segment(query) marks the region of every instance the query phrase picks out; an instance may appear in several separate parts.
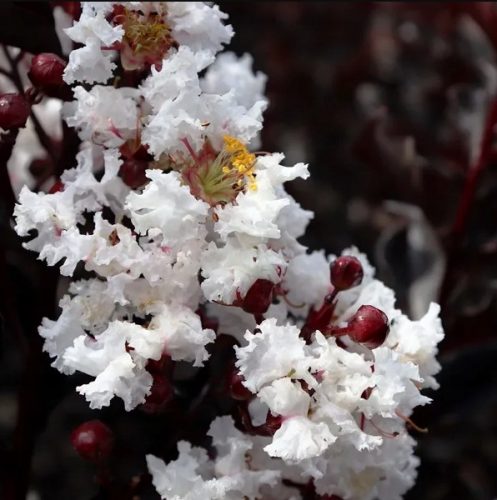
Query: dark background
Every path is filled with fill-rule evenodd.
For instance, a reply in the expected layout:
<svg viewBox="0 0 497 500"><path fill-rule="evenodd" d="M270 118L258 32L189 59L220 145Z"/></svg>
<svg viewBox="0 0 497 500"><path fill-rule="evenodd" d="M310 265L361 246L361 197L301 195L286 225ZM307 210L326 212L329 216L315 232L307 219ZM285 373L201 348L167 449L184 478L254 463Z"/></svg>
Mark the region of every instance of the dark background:
<svg viewBox="0 0 497 500"><path fill-rule="evenodd" d="M495 89L490 77L496 69L497 8L494 3L241 2L220 4L237 32L229 49L241 54L248 51L254 57L254 67L268 75L267 93L270 103L262 136L263 150L286 152L288 164L303 161L310 163L311 179L287 187L299 202L316 214L303 241L309 248L336 252L353 243L366 252L377 268L379 277L395 290L403 310L419 313L417 301L439 300L447 339L441 345L441 389L433 394L434 403L413 416L416 423L429 428L428 434L418 436L419 480L406 499L462 499L489 500L497 496L497 335L497 169L492 146L474 176L478 144L471 151L469 135L489 122ZM8 220L13 201L2 187L0 282L3 325L0 352L0 448L4 498L22 498L28 488L34 500L154 498L145 476L131 484L131 478L145 472L144 455L149 452L173 458L176 440L184 437L202 445L206 427L214 415L233 409L218 390L220 371L230 356L230 345L220 343L208 368L189 384L177 387L179 403L163 415L147 415L137 410L126 415L118 401L103 411L92 411L73 388L87 379L81 375L63 376L50 367L35 330L42 316L55 314L56 273L35 261L35 256L22 250ZM2 6L0 40L31 52L58 51L46 4L25 3ZM70 447L69 435L74 426L90 418L101 418L115 431L117 451L111 465L112 485L97 485L93 465L83 462ZM192 409L187 403L207 379L212 386L211 397ZM430 293L413 299L420 277L431 283ZM413 243L412 234L422 234L421 243Z"/></svg>

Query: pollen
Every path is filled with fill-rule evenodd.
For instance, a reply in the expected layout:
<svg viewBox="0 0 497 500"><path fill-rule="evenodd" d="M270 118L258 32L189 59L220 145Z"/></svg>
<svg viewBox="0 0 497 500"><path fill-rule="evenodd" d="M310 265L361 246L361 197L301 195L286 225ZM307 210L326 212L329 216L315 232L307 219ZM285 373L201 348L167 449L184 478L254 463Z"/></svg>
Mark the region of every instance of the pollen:
<svg viewBox="0 0 497 500"><path fill-rule="evenodd" d="M242 176L246 177L247 182L249 189L254 190L256 189L255 175L253 171L255 163L256 156L249 152L244 144L238 139L228 135L223 136L224 143L223 152L226 152L226 163L228 164L223 165L223 171L226 175L232 173L233 168Z"/></svg>

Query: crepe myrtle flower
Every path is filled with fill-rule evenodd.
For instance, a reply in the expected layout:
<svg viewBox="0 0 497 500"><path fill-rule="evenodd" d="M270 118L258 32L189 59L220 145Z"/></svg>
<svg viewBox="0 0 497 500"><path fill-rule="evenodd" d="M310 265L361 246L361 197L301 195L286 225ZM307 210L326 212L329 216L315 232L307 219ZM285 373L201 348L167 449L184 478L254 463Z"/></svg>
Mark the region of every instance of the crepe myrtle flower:
<svg viewBox="0 0 497 500"><path fill-rule="evenodd" d="M338 256L308 250L299 240L313 216L286 192L285 182L310 177L307 164L285 165L284 154L259 151L259 136L267 103L264 93L265 76L252 71L250 55L218 54L234 33L218 6L201 2L83 2L80 16L65 33L77 44L66 62L48 53L34 57L30 72L31 82L42 91L60 84L72 85L72 100L63 105L63 117L83 141L75 167L64 172L45 193L22 188L14 213L16 233L25 238L23 245L72 280L60 302L60 315L44 319L38 329L54 368L67 375L77 371L88 375L88 382L76 388L95 410L121 399L125 410L161 415L181 398L177 377L193 377L197 368L221 359L210 355L230 335L234 348L226 359L221 387L234 405L233 415L218 415L212 422L203 449L178 441L178 458L167 463L152 455L145 457L155 488L163 499L303 498L310 487L317 499L398 500L413 485L416 475L415 439L406 432L416 428L410 417L414 409L431 401L420 391L437 387L437 345L443 337L438 305L432 304L424 317L414 322L396 308L394 292L379 281L366 257L353 246ZM113 434L103 423L94 420L77 428L71 438L76 451L84 458L101 464L112 452ZM23 95L5 94L0 97L0 126L5 130L23 127L30 112L30 101Z"/></svg>

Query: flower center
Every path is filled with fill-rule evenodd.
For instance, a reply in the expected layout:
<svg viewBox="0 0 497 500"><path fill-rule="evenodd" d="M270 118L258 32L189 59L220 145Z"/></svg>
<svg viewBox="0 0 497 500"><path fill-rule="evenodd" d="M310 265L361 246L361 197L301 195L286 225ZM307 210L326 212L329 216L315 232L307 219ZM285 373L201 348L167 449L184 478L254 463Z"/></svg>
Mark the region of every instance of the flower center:
<svg viewBox="0 0 497 500"><path fill-rule="evenodd" d="M166 12L164 8L159 12L151 12L146 14L124 8L122 12L113 19L121 24L124 30L124 35L122 40L121 55L121 62L125 70L142 69L147 66L154 64L160 66L165 55L171 47L177 47L177 44L172 35L171 30L166 21Z"/></svg>
<svg viewBox="0 0 497 500"><path fill-rule="evenodd" d="M232 136L224 136L224 144L222 149L219 153L215 152L210 144L206 142L201 152L197 156L190 150L192 160L181 170L184 181L188 184L193 195L207 202L212 206L223 205L232 201L236 198L237 194L247 188L253 190L257 189L254 170L256 156L250 153L242 142Z"/></svg>

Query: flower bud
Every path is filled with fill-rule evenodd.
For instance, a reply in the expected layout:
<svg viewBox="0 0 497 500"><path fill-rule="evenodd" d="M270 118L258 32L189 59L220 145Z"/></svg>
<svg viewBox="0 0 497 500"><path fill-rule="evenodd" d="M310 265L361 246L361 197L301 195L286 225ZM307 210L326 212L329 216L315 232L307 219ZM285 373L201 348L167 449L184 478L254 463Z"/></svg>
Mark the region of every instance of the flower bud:
<svg viewBox="0 0 497 500"><path fill-rule="evenodd" d="M389 331L389 324L388 319L384 312L371 305L363 305L357 311L345 327L330 326L323 331L324 335L338 337L343 335L347 335L355 342L362 344L371 349L378 347L384 342Z"/></svg>
<svg viewBox="0 0 497 500"><path fill-rule="evenodd" d="M60 179L58 180L55 181L55 182L49 190L48 192L49 194L53 194L57 192L60 192L64 190L64 185Z"/></svg>
<svg viewBox="0 0 497 500"><path fill-rule="evenodd" d="M268 309L272 302L274 286L276 286L271 281L264 279L257 279L249 289L243 301L242 308L245 312L252 314L264 314Z"/></svg>
<svg viewBox="0 0 497 500"><path fill-rule="evenodd" d="M251 399L253 395L250 390L246 388L243 384L244 378L238 371L234 366L230 371L228 375L228 386L231 397L234 399L242 401Z"/></svg>
<svg viewBox="0 0 497 500"><path fill-rule="evenodd" d="M146 183L148 179L145 174L145 171L148 167L148 162L146 161L132 158L124 160L120 168L120 175L124 183L133 189L137 189Z"/></svg>
<svg viewBox="0 0 497 500"><path fill-rule="evenodd" d="M153 382L150 394L147 396L145 402L139 407L145 412L151 414L159 413L165 410L167 405L174 395L174 390L172 385L167 376L157 374L153 374Z"/></svg>
<svg viewBox="0 0 497 500"><path fill-rule="evenodd" d="M340 291L349 289L360 284L363 278L363 269L359 260L352 256L340 256L331 264L330 275L331 282L336 289Z"/></svg>
<svg viewBox="0 0 497 500"><path fill-rule="evenodd" d="M385 340L389 331L389 326L388 319L384 312L371 305L362 305L351 319L347 327L349 331L348 335L356 342L364 345L372 349L381 345Z"/></svg>
<svg viewBox="0 0 497 500"><path fill-rule="evenodd" d="M0 96L0 128L6 130L24 127L30 114L30 105L23 95L15 93L6 93L1 95Z"/></svg>
<svg viewBox="0 0 497 500"><path fill-rule="evenodd" d="M55 54L49 53L41 53L33 57L28 75L31 81L35 87L53 89L66 85L63 79L63 73L67 63Z"/></svg>
<svg viewBox="0 0 497 500"><path fill-rule="evenodd" d="M112 451L114 442L114 436L111 429L99 420L92 420L84 423L77 427L71 434L71 442L73 447L82 458L95 463L100 463L106 460L110 455Z"/></svg>

